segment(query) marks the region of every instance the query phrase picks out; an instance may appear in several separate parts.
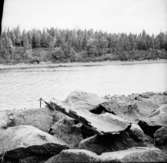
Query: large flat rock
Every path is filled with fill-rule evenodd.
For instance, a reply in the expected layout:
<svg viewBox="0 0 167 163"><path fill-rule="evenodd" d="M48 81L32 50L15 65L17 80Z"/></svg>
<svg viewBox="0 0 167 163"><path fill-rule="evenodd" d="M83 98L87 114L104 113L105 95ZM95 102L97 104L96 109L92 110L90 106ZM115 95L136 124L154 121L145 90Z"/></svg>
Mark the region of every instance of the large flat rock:
<svg viewBox="0 0 167 163"><path fill-rule="evenodd" d="M81 123L87 127L91 128L93 130L97 133L101 134L108 133L118 133L124 130L129 127L130 123L122 118L118 116L109 113L99 114L95 114L90 111L101 103L105 101L104 100L93 94L89 94L84 92L73 92L73 93L69 95L65 101L60 101L56 99L51 100L50 102L46 102L47 106L52 110L54 110L59 111L76 120Z"/></svg>
<svg viewBox="0 0 167 163"><path fill-rule="evenodd" d="M118 133L124 130L130 126L130 123L127 121L115 115L108 113L101 114L99 115L91 113L89 110L81 108L74 108L63 102L54 99L49 103L48 104L50 108L51 106L53 110L55 110L59 111L80 122L84 125L90 128L95 131L95 132L100 134L109 133Z"/></svg>

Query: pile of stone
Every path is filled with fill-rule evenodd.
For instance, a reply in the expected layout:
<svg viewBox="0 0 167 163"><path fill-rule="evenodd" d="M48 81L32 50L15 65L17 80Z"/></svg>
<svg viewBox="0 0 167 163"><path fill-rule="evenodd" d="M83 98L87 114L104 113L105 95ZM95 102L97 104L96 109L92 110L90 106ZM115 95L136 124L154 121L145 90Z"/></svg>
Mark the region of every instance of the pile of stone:
<svg viewBox="0 0 167 163"><path fill-rule="evenodd" d="M18 110L6 110L0 111L0 163L11 163L15 162L26 163L48 163L81 162L163 162L167 162L167 96L166 92L162 93L154 93L150 92L141 94L134 94L127 96L108 96L101 98L94 94L83 92L72 92L63 102L56 99L49 101L44 101L46 106L43 108Z"/></svg>

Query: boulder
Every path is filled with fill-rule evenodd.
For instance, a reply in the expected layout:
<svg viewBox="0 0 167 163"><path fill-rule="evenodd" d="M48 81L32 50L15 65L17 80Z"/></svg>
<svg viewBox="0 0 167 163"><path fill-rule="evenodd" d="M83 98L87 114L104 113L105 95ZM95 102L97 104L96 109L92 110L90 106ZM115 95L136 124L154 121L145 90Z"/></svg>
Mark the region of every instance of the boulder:
<svg viewBox="0 0 167 163"><path fill-rule="evenodd" d="M167 104L167 95L165 93L161 94L162 93L157 93L153 95L148 97L149 98L146 98L141 95L140 96L140 100L147 102L151 102L152 104L157 105L159 106L163 104Z"/></svg>
<svg viewBox="0 0 167 163"><path fill-rule="evenodd" d="M167 128L167 104L163 104L165 105L161 105L159 108L152 112L152 114L148 117L147 122L148 124L149 122L149 125L153 126L157 125L162 126L166 126Z"/></svg>
<svg viewBox="0 0 167 163"><path fill-rule="evenodd" d="M153 104L150 102L139 101L134 99L126 99L127 97L123 99L118 98L114 97L107 101L101 104L100 104L90 111L93 113L97 114L101 114L105 112L107 112L116 115L129 121L134 123L136 120L140 119L140 120L145 118L150 115L153 111L154 110L158 108L158 105Z"/></svg>
<svg viewBox="0 0 167 163"><path fill-rule="evenodd" d="M82 135L81 128L77 127L77 125L74 119L70 118L64 118L60 120L53 124L50 130L50 132L51 134L56 136L57 137L58 137L65 142L72 148L73 147L77 147L79 143L83 138Z"/></svg>
<svg viewBox="0 0 167 163"><path fill-rule="evenodd" d="M116 162L114 163L123 162L166 162L167 160L167 155L157 148L153 147L147 148L149 147L135 147L125 150L118 151L112 152L106 152L100 155L96 155L96 154L87 150L77 149L72 149L64 150L58 154L59 155L54 156L45 162L46 163L56 163L54 162L61 163L66 163L64 162L72 163L76 162L99 163L107 163Z"/></svg>
<svg viewBox="0 0 167 163"><path fill-rule="evenodd" d="M167 91L165 91L164 90L163 95L166 95L167 97Z"/></svg>
<svg viewBox="0 0 167 163"><path fill-rule="evenodd" d="M27 147L23 147L15 149L8 151L5 152L0 155L0 160L4 160L1 162L5 162L11 163L15 162L34 163L38 162L37 163L45 161L49 158L59 153L64 149L68 149L68 147L64 145L59 144L47 143L48 144L39 145L35 145Z"/></svg>
<svg viewBox="0 0 167 163"><path fill-rule="evenodd" d="M140 127L139 125L132 123L134 124L131 124L130 130L134 138L140 141L143 141L144 140L146 136L143 131Z"/></svg>
<svg viewBox="0 0 167 163"><path fill-rule="evenodd" d="M147 123L148 122L143 121L139 121L138 124L144 132L147 136L148 135L153 138L153 136L156 130L160 128L162 126L157 125L159 126L155 125L157 126L152 126Z"/></svg>
<svg viewBox="0 0 167 163"><path fill-rule="evenodd" d="M105 151L111 151L110 145L108 146L105 145L105 143L101 142L98 140L98 136L96 135L89 137L83 140L79 143L79 147L80 149L84 149L97 153L95 154L100 154Z"/></svg>
<svg viewBox="0 0 167 163"><path fill-rule="evenodd" d="M107 112L111 114L116 115L127 120L131 122L136 120L137 119L141 116L139 111L137 107L138 106L134 104L124 103L119 103L116 101L109 101L98 105L97 107L91 110L91 112L97 114L97 113L99 114Z"/></svg>
<svg viewBox="0 0 167 163"><path fill-rule="evenodd" d="M65 99L64 103L65 103L69 106L74 109L85 109L90 110L92 109L99 104L104 102L105 100L105 99L98 96L96 94L90 93L79 91L75 91L71 93L70 93L66 99Z"/></svg>
<svg viewBox="0 0 167 163"><path fill-rule="evenodd" d="M167 127L163 127L159 128L159 129L155 131L154 136L155 144L159 146L166 146L167 148Z"/></svg>
<svg viewBox="0 0 167 163"><path fill-rule="evenodd" d="M85 139L80 142L79 147L81 149L86 149L96 153L96 154L100 154L104 152L115 151L121 150L136 146L146 146L144 143L143 139L141 140L140 140L138 135L138 138L135 134L135 136L130 132L132 131L126 130L128 131L124 131L118 134L111 134L99 135L95 135L91 137Z"/></svg>
<svg viewBox="0 0 167 163"><path fill-rule="evenodd" d="M138 97L147 98L149 98L155 95L157 93L151 92L145 92L143 93L138 95Z"/></svg>
<svg viewBox="0 0 167 163"><path fill-rule="evenodd" d="M40 156L36 157L38 156L29 156L31 157L22 158L24 159L19 159L18 163L19 162L20 163L44 163L47 159L43 157L38 157ZM6 163L14 163L11 161L12 162L9 161Z"/></svg>
<svg viewBox="0 0 167 163"><path fill-rule="evenodd" d="M157 148L153 147L135 147L133 148L129 148L131 149L124 150L113 152L109 152L103 153L103 154L99 156L100 162L110 163L113 162L166 162L167 160L167 154L163 153L162 151Z"/></svg>
<svg viewBox="0 0 167 163"><path fill-rule="evenodd" d="M59 154L55 156L54 156L45 162L46 163L86 163L84 162L89 163L93 163L91 162L95 163L100 161L99 160L98 156L94 153L90 151L86 150L76 149L67 149L69 150L64 150Z"/></svg>
<svg viewBox="0 0 167 163"><path fill-rule="evenodd" d="M35 145L42 145L48 143L53 143L58 144L65 145L65 142L64 142L60 139L48 134L44 132L39 129L32 126L24 125L19 125L21 126L10 127L4 130L5 129L1 129L0 132L0 153L23 147L27 147Z"/></svg>
<svg viewBox="0 0 167 163"><path fill-rule="evenodd" d="M50 128L52 123L53 123L53 117L49 109L45 108L39 108L37 109L30 109L18 110L14 112L15 125L17 126L18 125L31 125L40 129L44 131L48 132Z"/></svg>
<svg viewBox="0 0 167 163"><path fill-rule="evenodd" d="M32 109L26 109L10 110L6 110L0 111L0 128L6 128L11 126L26 125L31 125L36 127L46 132L48 132L52 124L62 118L66 117L65 115L59 112L55 111L51 111L50 109L46 108L36 108Z"/></svg>
<svg viewBox="0 0 167 163"><path fill-rule="evenodd" d="M138 123L139 125L146 134L151 136L152 138L156 130L162 127L167 127L167 105L165 104L166 105L162 105L157 109L152 112L151 115L143 120L140 120Z"/></svg>
<svg viewBox="0 0 167 163"><path fill-rule="evenodd" d="M131 124L131 127L129 131L130 133L131 138L132 138L137 142L142 142L143 144L143 146L153 146L153 137L152 137L148 134L149 135L145 134L145 133L142 129L138 124Z"/></svg>
<svg viewBox="0 0 167 163"><path fill-rule="evenodd" d="M6 129L1 129L0 132L0 158L9 162L13 160L17 161L22 159L26 159L28 157L35 156L40 158L38 159L42 159L46 158L46 159L58 153L62 150L64 149L68 149L68 146L60 139L46 133L32 126L22 125L20 126L10 127Z"/></svg>
<svg viewBox="0 0 167 163"><path fill-rule="evenodd" d="M19 162L20 163L43 163L49 158L44 157L40 156L42 157L36 156L29 156L31 157L22 158L24 159L19 159L18 163ZM11 161L12 162L9 161L6 163L14 163Z"/></svg>
<svg viewBox="0 0 167 163"><path fill-rule="evenodd" d="M136 104L136 105L140 113L140 115L138 119L142 120L146 118L155 110L160 106L152 103L153 102L147 101L139 101L137 100L133 102Z"/></svg>
<svg viewBox="0 0 167 163"><path fill-rule="evenodd" d="M14 116L13 118L13 113L8 110L3 110L1 111L0 112L0 129L6 128L10 126L14 126L15 125Z"/></svg>
<svg viewBox="0 0 167 163"><path fill-rule="evenodd" d="M160 106L164 104L167 104L167 95L166 95L159 93L160 94L156 94L148 99L151 101L153 101L151 102Z"/></svg>

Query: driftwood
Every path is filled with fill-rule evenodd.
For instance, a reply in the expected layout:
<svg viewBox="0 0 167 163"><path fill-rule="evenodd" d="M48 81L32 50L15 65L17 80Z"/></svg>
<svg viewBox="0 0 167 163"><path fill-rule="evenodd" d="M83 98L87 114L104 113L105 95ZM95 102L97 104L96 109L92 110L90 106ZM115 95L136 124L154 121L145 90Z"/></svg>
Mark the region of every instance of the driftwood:
<svg viewBox="0 0 167 163"><path fill-rule="evenodd" d="M77 109L72 107L66 103L65 102L61 102L57 100L52 100L54 101L48 102L44 101L47 106L52 110L56 110L61 112L74 119L81 123L92 130L97 134L103 135L105 133L115 134L125 130L130 127L130 123L119 117L115 115L109 113L99 114L101 115L94 114L89 111L86 109L81 109L77 108Z"/></svg>

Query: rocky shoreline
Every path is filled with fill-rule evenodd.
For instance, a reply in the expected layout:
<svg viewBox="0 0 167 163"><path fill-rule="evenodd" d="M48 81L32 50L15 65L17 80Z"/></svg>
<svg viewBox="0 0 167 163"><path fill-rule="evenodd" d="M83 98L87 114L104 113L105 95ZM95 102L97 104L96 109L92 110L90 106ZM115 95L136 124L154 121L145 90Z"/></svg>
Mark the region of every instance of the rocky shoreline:
<svg viewBox="0 0 167 163"><path fill-rule="evenodd" d="M44 100L45 106L41 108L34 109L14 110L6 110L0 111L0 163L11 163L15 162L26 163L48 163L81 162L149 162L167 162L167 92L159 93L150 92L139 94L133 94L126 96L112 96L100 97L92 93L80 92L72 92L63 102L56 99L49 101Z"/></svg>

